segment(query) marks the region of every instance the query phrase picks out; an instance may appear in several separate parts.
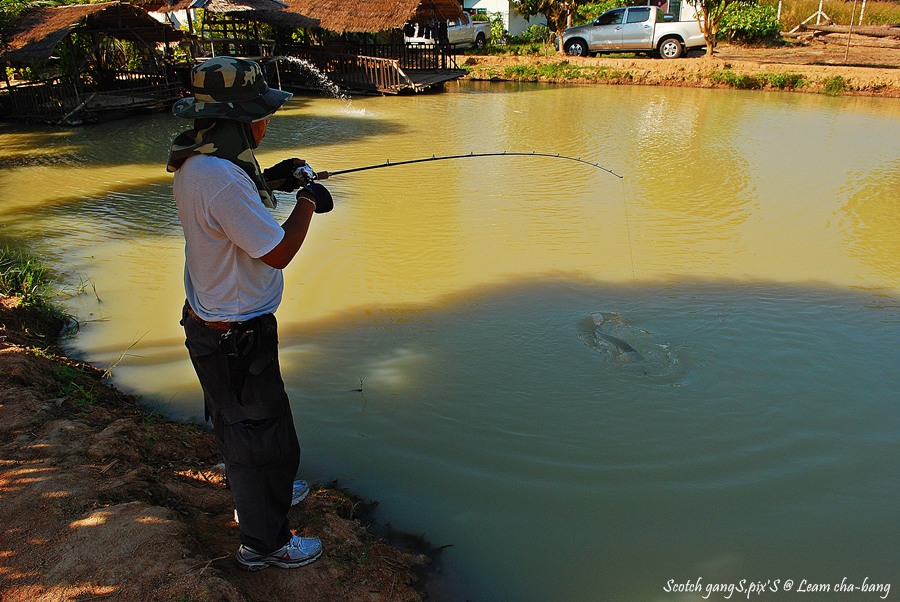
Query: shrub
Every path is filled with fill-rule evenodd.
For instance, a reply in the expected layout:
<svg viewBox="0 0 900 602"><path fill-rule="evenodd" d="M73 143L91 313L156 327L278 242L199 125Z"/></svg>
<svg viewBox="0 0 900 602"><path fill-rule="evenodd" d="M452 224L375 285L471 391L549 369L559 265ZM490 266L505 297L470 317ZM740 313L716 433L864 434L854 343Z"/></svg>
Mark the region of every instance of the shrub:
<svg viewBox="0 0 900 602"><path fill-rule="evenodd" d="M720 84L727 85L736 89L759 89L763 87L759 79L754 76L748 75L739 75L728 69L723 70L713 71L710 75L710 79L714 82Z"/></svg>
<svg viewBox="0 0 900 602"><path fill-rule="evenodd" d="M547 25L543 24L531 24L525 31L518 35L508 37L508 43L513 44L546 43L551 39L552 33Z"/></svg>
<svg viewBox="0 0 900 602"><path fill-rule="evenodd" d="M837 75L825 80L824 86L824 90L827 95L834 96L839 95L845 91L847 87L847 82L841 75Z"/></svg>
<svg viewBox="0 0 900 602"><path fill-rule="evenodd" d="M788 89L788 90L802 87L804 83L804 77L802 74L792 73L770 73L765 75L765 77L771 87L781 89Z"/></svg>
<svg viewBox="0 0 900 602"><path fill-rule="evenodd" d="M756 0L746 0L729 5L723 16L719 31L721 36L733 41L739 41L749 43L757 43L776 38L780 35L780 28L777 18L777 10L771 6L759 5Z"/></svg>

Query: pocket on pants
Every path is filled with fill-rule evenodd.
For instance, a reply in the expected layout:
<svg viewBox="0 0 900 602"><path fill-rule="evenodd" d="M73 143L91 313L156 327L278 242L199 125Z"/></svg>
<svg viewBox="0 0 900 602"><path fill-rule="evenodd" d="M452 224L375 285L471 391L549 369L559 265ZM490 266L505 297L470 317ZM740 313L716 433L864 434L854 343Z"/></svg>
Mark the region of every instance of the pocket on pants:
<svg viewBox="0 0 900 602"><path fill-rule="evenodd" d="M256 467L260 467L284 462L299 450L291 414L286 408L285 404L257 404L246 406L234 406L221 409L222 431L226 454L230 463Z"/></svg>

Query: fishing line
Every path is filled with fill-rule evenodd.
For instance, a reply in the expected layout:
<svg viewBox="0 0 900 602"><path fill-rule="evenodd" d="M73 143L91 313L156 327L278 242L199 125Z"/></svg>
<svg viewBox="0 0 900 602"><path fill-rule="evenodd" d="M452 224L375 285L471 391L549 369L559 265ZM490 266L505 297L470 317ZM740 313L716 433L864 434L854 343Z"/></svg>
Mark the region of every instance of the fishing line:
<svg viewBox="0 0 900 602"><path fill-rule="evenodd" d="M623 176L599 164L588 161L579 157L575 157L558 154L533 152L504 152L477 153L471 152L467 154L436 156L393 162L389 160L384 163L340 170L315 172L307 165L298 168L297 173L298 178L303 179L324 180L334 176L376 169L436 161L469 158L475 158L507 156L544 157L562 159L581 163L599 169L620 179L622 183L622 194L626 229L633 281L636 285L636 277L628 211L626 190Z"/></svg>
<svg viewBox="0 0 900 602"><path fill-rule="evenodd" d="M634 263L634 259L633 246L630 231L630 224L627 201L627 197L624 179L621 180L622 191L622 195L627 238L629 246L629 251L631 268L633 280L633 284L636 285L636 277Z"/></svg>
<svg viewBox="0 0 900 602"><path fill-rule="evenodd" d="M469 158L504 156L519 156L555 158L573 161L588 165L606 172L620 179L625 177L607 168L595 163L580 158L558 154L531 152L501 152L479 153L472 152L467 154L439 156L433 155L429 157L395 162L387 161L385 163L340 170L317 172L314 179L320 180L339 175L375 169L435 161Z"/></svg>

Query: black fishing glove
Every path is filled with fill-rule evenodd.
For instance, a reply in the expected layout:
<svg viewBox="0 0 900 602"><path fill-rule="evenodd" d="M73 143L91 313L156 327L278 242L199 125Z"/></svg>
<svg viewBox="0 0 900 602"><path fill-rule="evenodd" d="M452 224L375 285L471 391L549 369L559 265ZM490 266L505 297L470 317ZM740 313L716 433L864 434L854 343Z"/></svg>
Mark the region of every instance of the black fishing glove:
<svg viewBox="0 0 900 602"><path fill-rule="evenodd" d="M315 201L315 213L325 213L329 212L333 209L334 205L332 196L325 186L316 182L312 182L306 186L297 193L297 201L301 200L301 195L308 195L313 197Z"/></svg>
<svg viewBox="0 0 900 602"><path fill-rule="evenodd" d="M305 161L298 159L293 158L286 159L263 171L263 177L269 187L273 190L288 192L292 192L298 189L302 184L294 175L294 171L299 167L305 164Z"/></svg>

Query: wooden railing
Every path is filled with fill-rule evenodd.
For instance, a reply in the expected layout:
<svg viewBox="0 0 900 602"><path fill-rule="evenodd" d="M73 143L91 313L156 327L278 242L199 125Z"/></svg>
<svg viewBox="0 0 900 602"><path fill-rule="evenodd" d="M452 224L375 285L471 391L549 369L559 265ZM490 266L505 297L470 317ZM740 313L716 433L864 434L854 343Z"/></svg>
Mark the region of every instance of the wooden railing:
<svg viewBox="0 0 900 602"><path fill-rule="evenodd" d="M347 89L387 92L393 92L412 84L395 59L349 54L307 46L296 46L287 48L279 48L277 54L298 58L306 61L317 69L319 73L310 73L303 67L290 62L281 61L278 66L283 82L318 87L316 83L317 77L326 77L339 86Z"/></svg>
<svg viewBox="0 0 900 602"><path fill-rule="evenodd" d="M134 108L153 105L178 98L182 88L182 84L161 74L118 72L106 79L102 86L87 87L62 77L16 84L9 87L12 114L25 119L56 123L83 111L102 110L105 105L120 108ZM117 99L116 103L104 102L104 98Z"/></svg>
<svg viewBox="0 0 900 602"><path fill-rule="evenodd" d="M383 92L395 92L403 88L416 86L405 72L412 70L458 69L453 57L444 49L437 47L410 47L401 45L375 44L360 45L344 44L326 49L313 46L283 45L276 48L275 54L303 59L315 66L321 73L339 86L354 90L365 90ZM305 79L301 67L282 61L278 67L286 83L296 83ZM314 80L310 79L310 84L314 85Z"/></svg>
<svg viewBox="0 0 900 602"><path fill-rule="evenodd" d="M55 122L63 117L81 102L80 94L76 86L69 80L59 77L50 79L16 84L10 86L9 90L13 116L20 116L26 118L39 118L51 122Z"/></svg>

